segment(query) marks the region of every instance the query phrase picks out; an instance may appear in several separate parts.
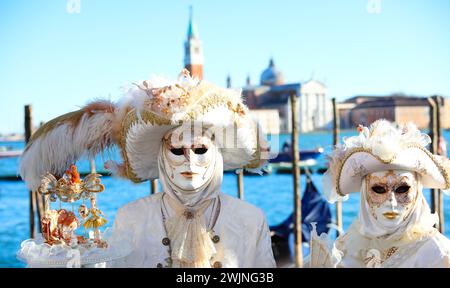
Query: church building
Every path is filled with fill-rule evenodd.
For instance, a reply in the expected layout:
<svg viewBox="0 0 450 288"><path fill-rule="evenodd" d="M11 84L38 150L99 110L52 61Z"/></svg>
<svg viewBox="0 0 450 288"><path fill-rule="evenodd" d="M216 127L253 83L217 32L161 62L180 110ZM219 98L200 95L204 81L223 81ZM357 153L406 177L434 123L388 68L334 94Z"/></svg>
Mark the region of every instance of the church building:
<svg viewBox="0 0 450 288"><path fill-rule="evenodd" d="M185 49L184 64L185 68L189 71L191 75L199 79L203 79L203 67L204 61L202 44L199 37L198 29L193 19L192 7L190 10L190 16L188 28L187 37L185 44Z"/></svg>
<svg viewBox="0 0 450 288"><path fill-rule="evenodd" d="M278 110L280 121L280 131L287 133L291 132L291 112L289 96L294 93L298 98L297 102L299 113L299 124L300 132L308 132L316 130L329 128L332 120L332 106L331 101L327 96L327 87L322 83L316 80L312 79L303 83L285 83L283 73L277 69L273 59L270 59L269 65L261 74L259 85L252 85L248 77L247 82L245 87L243 87L243 94L246 102L250 109L274 109Z"/></svg>

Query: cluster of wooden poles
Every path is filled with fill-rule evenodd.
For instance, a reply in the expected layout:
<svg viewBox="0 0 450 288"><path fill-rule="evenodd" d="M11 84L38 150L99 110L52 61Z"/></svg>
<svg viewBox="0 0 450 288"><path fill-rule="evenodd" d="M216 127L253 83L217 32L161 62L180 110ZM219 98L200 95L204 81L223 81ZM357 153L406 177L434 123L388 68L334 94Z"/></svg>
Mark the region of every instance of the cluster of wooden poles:
<svg viewBox="0 0 450 288"><path fill-rule="evenodd" d="M299 153L299 137L298 120L297 97L295 93L291 93L290 97L292 137L292 149L293 153L292 164L294 203L294 226L293 230L294 236L294 261L296 267L303 267L302 242L302 226L300 180ZM430 150L433 154L437 154L439 150L438 145L439 141L442 136L441 127L441 107L444 99L440 96L433 96L428 98L430 110L430 129L429 134L432 140L432 144ZM35 239L35 210L38 218L39 220L44 210L42 197L35 191L29 191L30 199L30 237ZM431 210L439 215L439 223L436 228L443 233L444 229L443 195L441 189L431 189ZM333 147L338 144L339 134L339 115L335 97L332 99L333 115ZM25 140L27 144L32 135L32 110L31 105L25 105ZM238 198L244 199L244 181L243 172L242 170L237 173ZM339 232L343 230L342 217L342 203L338 201L336 204L336 223ZM150 183L152 195L158 191L158 181L153 179ZM91 170L95 172L95 168L91 161ZM38 225L39 232L41 227Z"/></svg>

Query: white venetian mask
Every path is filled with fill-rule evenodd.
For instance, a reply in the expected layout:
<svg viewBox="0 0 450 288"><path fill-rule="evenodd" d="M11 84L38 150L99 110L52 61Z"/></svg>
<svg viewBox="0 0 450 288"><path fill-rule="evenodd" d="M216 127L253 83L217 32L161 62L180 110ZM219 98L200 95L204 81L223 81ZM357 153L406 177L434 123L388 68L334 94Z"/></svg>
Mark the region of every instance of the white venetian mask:
<svg viewBox="0 0 450 288"><path fill-rule="evenodd" d="M367 200L373 216L382 226L388 229L393 229L402 223L407 217L418 195L416 174L408 171L394 170L390 170L388 171L376 172L366 175L366 185Z"/></svg>
<svg viewBox="0 0 450 288"><path fill-rule="evenodd" d="M214 169L211 169L215 159L215 150L216 148L210 138L203 136L198 136L191 139L188 137L184 141L183 139L175 141L171 134L168 134L164 139L163 152L164 154L163 161L166 171L171 179L171 182L183 190L195 190L203 186L212 176Z"/></svg>

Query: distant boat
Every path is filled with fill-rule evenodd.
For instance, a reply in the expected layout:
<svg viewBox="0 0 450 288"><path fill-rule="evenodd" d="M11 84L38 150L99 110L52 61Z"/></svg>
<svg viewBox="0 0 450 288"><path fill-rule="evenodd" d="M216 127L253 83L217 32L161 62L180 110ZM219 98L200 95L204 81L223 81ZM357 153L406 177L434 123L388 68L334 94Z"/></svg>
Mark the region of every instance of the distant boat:
<svg viewBox="0 0 450 288"><path fill-rule="evenodd" d="M244 175L253 176L268 175L272 173L272 167L271 165L267 165L263 167L262 166L260 173L251 172L246 169L243 170L244 174ZM223 172L227 174L235 174L238 172L235 170L227 170Z"/></svg>
<svg viewBox="0 0 450 288"><path fill-rule="evenodd" d="M286 152L282 152L274 158L269 160L270 166L279 174L292 173L292 153L289 148L284 151ZM300 161L296 164L301 168L313 167L317 165L317 159L323 154L324 150L322 147L314 149L308 150L299 150L299 157Z"/></svg>
<svg viewBox="0 0 450 288"><path fill-rule="evenodd" d="M323 154L324 150L323 148L319 147L319 148L307 150L300 150L299 153L299 160L303 162L307 161L312 159L315 160L321 155ZM291 151L287 151L285 152L281 152L274 158L269 160L269 163L292 163L292 153Z"/></svg>
<svg viewBox="0 0 450 288"><path fill-rule="evenodd" d="M11 147L4 146L0 146L0 158L17 157L21 155L23 151L24 150L15 150Z"/></svg>
<svg viewBox="0 0 450 288"><path fill-rule="evenodd" d="M24 141L24 135L18 134L9 134L11 135L6 135L0 136L0 142L17 142Z"/></svg>
<svg viewBox="0 0 450 288"><path fill-rule="evenodd" d="M287 151L285 152L281 152L275 157L269 160L269 165L265 166L261 171L263 175L267 175L271 174L274 170L278 173L292 173L292 153ZM320 147L319 148L307 150L302 150L299 152L300 160L297 165L301 168L311 167L317 165L317 158L324 153L324 149ZM259 175L246 171L248 170L244 170L244 175ZM225 171L225 173L235 173L235 171Z"/></svg>

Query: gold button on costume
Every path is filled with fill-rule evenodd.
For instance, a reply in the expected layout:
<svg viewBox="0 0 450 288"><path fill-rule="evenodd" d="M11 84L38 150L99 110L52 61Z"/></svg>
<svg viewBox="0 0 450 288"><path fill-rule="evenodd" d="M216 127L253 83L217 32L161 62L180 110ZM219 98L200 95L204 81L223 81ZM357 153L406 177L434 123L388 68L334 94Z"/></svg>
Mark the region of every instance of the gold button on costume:
<svg viewBox="0 0 450 288"><path fill-rule="evenodd" d="M217 244L218 243L220 242L220 236L216 235L214 237L213 235L212 241Z"/></svg>
<svg viewBox="0 0 450 288"><path fill-rule="evenodd" d="M162 243L165 247L166 246L170 245L170 239L166 237L162 239Z"/></svg>

